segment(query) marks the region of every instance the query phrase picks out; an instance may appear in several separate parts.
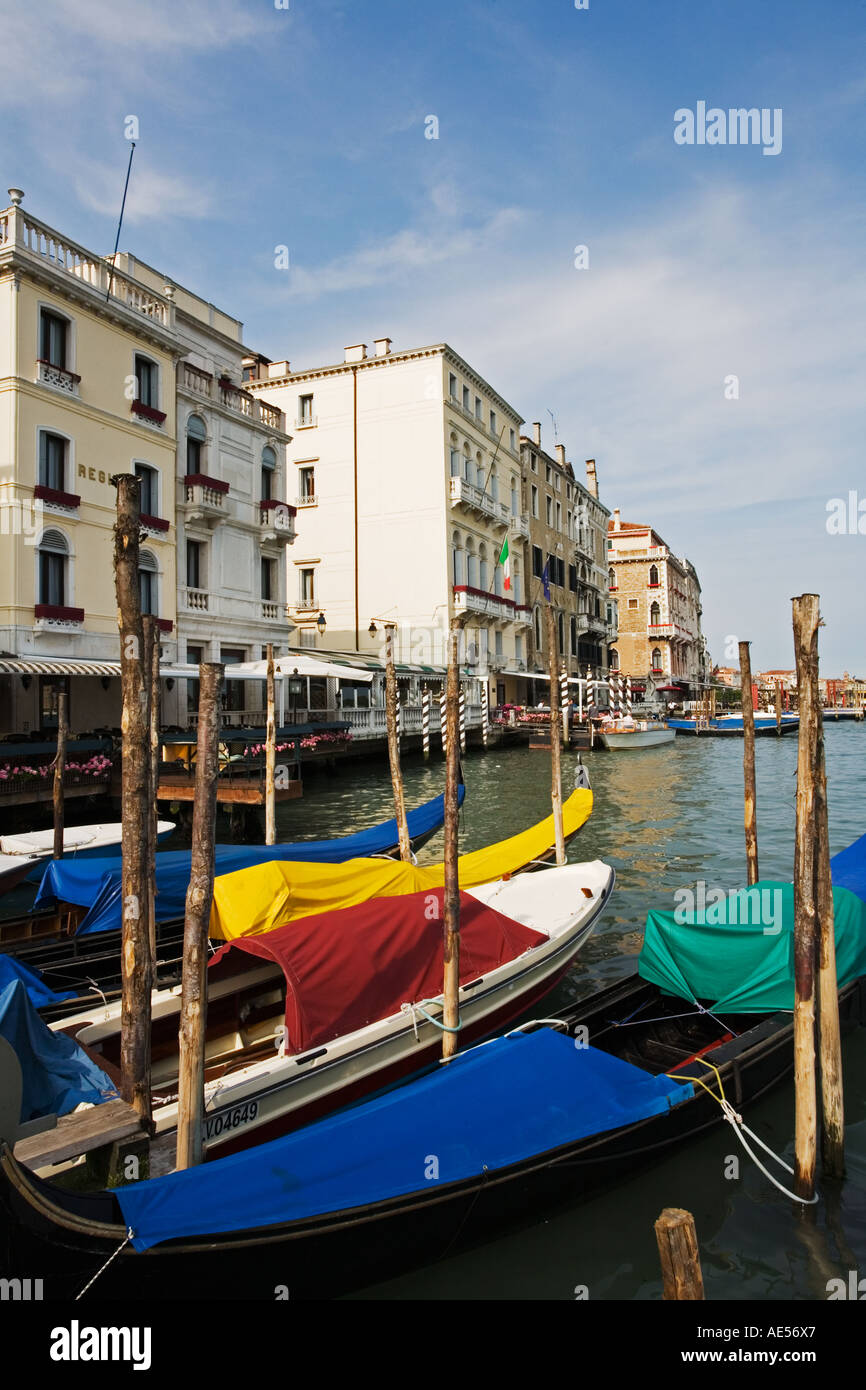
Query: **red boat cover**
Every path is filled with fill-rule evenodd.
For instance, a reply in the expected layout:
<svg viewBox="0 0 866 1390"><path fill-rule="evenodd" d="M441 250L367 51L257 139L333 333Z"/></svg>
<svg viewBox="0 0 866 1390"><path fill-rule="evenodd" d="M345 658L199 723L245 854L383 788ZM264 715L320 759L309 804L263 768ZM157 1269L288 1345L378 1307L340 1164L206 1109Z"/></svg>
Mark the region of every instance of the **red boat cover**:
<svg viewBox="0 0 866 1390"><path fill-rule="evenodd" d="M399 1012L403 1002L418 1002L441 995L443 984L443 889L378 900L298 919L269 932L229 941L213 955L208 968L213 969L230 953L240 951L279 963L286 977L286 1051L299 1053ZM460 893L460 983L466 983L516 958L528 948L546 941L546 936L505 916L466 893ZM226 969L236 968L236 957L226 964Z"/></svg>

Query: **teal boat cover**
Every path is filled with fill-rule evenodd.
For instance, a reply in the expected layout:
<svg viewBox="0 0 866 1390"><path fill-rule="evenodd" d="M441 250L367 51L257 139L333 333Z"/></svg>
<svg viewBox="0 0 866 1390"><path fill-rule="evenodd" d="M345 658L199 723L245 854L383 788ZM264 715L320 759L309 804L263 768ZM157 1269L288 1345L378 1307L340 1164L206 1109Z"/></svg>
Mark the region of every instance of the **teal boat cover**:
<svg viewBox="0 0 866 1390"><path fill-rule="evenodd" d="M244 1231L354 1208L496 1172L579 1139L618 1128L668 1110L693 1095L692 1085L652 1074L546 1027L529 1034L515 1033L474 1048L427 1075L289 1135L200 1166L122 1187L114 1192L138 1251L175 1238Z"/></svg>
<svg viewBox="0 0 866 1390"><path fill-rule="evenodd" d="M693 909L680 906L674 912L650 911L639 961L639 974L668 993L693 1001L709 1002L713 1013L755 1013L794 1009L794 893L792 884L762 880L751 888L725 894L720 890L710 890L697 898ZM866 903L847 888L837 887L833 891L838 982L840 986L866 974Z"/></svg>

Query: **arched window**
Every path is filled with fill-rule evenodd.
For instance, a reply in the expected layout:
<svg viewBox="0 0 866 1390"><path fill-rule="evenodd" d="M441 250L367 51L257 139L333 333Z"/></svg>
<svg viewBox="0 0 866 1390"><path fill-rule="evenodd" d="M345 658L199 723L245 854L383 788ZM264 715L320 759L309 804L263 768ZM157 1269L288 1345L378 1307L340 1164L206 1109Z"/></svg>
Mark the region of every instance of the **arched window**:
<svg viewBox="0 0 866 1390"><path fill-rule="evenodd" d="M479 586L483 591L488 591L489 587L489 573L488 554L486 545L482 542L479 546Z"/></svg>
<svg viewBox="0 0 866 1390"><path fill-rule="evenodd" d="M48 529L44 533L39 546L39 560L38 603L63 607L67 604L69 544L63 533L56 529Z"/></svg>
<svg viewBox="0 0 866 1390"><path fill-rule="evenodd" d="M463 468L466 481L472 482L474 474L470 450L468 443L464 443L464 449Z"/></svg>
<svg viewBox="0 0 866 1390"><path fill-rule="evenodd" d="M467 581L468 587L478 588L478 561L474 547L474 543L471 538L467 540L466 551Z"/></svg>
<svg viewBox="0 0 866 1390"><path fill-rule="evenodd" d="M662 669L661 649L655 648L652 653L652 668L653 672L660 672Z"/></svg>
<svg viewBox="0 0 866 1390"><path fill-rule="evenodd" d="M189 417L187 424L187 474L197 474L204 471L204 453L207 436L206 426L202 418L194 414Z"/></svg>
<svg viewBox="0 0 866 1390"><path fill-rule="evenodd" d="M476 485L483 490L485 486L485 469L480 451L476 453L475 461Z"/></svg>
<svg viewBox="0 0 866 1390"><path fill-rule="evenodd" d="M460 585L464 583L463 574L464 569L463 558L464 553L462 546L460 533L455 530L452 534L452 571L453 577L452 581L454 585Z"/></svg>
<svg viewBox="0 0 866 1390"><path fill-rule="evenodd" d="M277 461L276 451L269 445L263 448L261 460L261 500L271 500L273 496L273 483Z"/></svg>
<svg viewBox="0 0 866 1390"><path fill-rule="evenodd" d="M610 567L608 573L609 588L613 590L617 588L616 573L613 567Z"/></svg>
<svg viewBox="0 0 866 1390"><path fill-rule="evenodd" d="M158 615L158 567L156 559L150 551L142 550L139 557L139 576L141 607L142 614Z"/></svg>
<svg viewBox="0 0 866 1390"><path fill-rule="evenodd" d="M560 656L565 655L565 639L564 616L561 610L558 614L558 639Z"/></svg>
<svg viewBox="0 0 866 1390"><path fill-rule="evenodd" d="M536 606L533 613L534 623L534 631L535 649L538 656L542 654L543 645L542 640L542 631L541 610L539 606Z"/></svg>
<svg viewBox="0 0 866 1390"><path fill-rule="evenodd" d="M136 462L134 466L136 475L139 479L140 491L140 511L143 516L159 517L158 472L148 464Z"/></svg>
<svg viewBox="0 0 866 1390"><path fill-rule="evenodd" d="M619 671L619 653L615 648L611 648L609 655L609 666L611 671Z"/></svg>
<svg viewBox="0 0 866 1390"><path fill-rule="evenodd" d="M491 470L490 482L489 487L491 495L494 501L498 501L498 479L495 465Z"/></svg>
<svg viewBox="0 0 866 1390"><path fill-rule="evenodd" d="M656 565L651 565L649 573L649 585L652 587L658 587L659 583L659 572Z"/></svg>
<svg viewBox="0 0 866 1390"><path fill-rule="evenodd" d="M39 485L61 492L66 491L69 453L69 440L51 431L39 430Z"/></svg>
<svg viewBox="0 0 866 1390"><path fill-rule="evenodd" d="M521 572L519 560L514 560L512 568L512 596L515 603L519 605L522 603Z"/></svg>
<svg viewBox="0 0 866 1390"><path fill-rule="evenodd" d="M660 608L658 603L654 601L651 605L650 610L650 626L658 626L660 622Z"/></svg>
<svg viewBox="0 0 866 1390"><path fill-rule="evenodd" d="M517 480L516 476L512 474L511 481L511 515L517 517L519 508L519 498Z"/></svg>
<svg viewBox="0 0 866 1390"><path fill-rule="evenodd" d="M494 568L494 595L502 597L504 592L503 575L503 566L496 564Z"/></svg>

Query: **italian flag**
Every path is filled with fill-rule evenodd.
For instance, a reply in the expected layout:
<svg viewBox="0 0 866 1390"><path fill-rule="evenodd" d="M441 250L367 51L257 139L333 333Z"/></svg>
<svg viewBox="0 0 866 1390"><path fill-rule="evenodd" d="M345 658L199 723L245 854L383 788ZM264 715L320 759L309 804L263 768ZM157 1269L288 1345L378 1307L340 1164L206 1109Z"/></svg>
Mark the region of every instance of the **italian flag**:
<svg viewBox="0 0 866 1390"><path fill-rule="evenodd" d="M498 564L504 566L504 588L507 593L511 588L510 554L507 535L498 558Z"/></svg>

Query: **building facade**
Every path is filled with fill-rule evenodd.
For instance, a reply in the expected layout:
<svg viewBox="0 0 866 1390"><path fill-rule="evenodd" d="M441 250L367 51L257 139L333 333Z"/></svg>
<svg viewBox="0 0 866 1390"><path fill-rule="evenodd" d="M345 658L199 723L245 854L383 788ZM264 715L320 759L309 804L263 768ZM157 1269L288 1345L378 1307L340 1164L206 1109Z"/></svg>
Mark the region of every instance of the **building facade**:
<svg viewBox="0 0 866 1390"><path fill-rule="evenodd" d="M570 674L607 679L609 664L608 652L617 635L617 601L609 594L605 564L607 526L610 513L599 501L595 460L586 461L586 483L578 482L563 445L557 444L555 458L542 448L540 423L534 422L532 437L520 436L523 499L529 530L527 549L528 598L533 612L530 633L530 671L547 672L549 663L544 577L547 573L551 605L554 611L558 650ZM533 689L533 699L541 698L541 688Z"/></svg>
<svg viewBox="0 0 866 1390"><path fill-rule="evenodd" d="M465 615L464 672L486 683L492 700L517 699L524 689L530 622L523 548L529 525L521 507L520 414L447 344L394 352L390 339L381 338L370 353L364 343L346 347L342 363L294 372L287 361L248 360L246 387L257 398L263 394L285 412L292 436L287 467L296 480L288 495L296 501L300 536L289 569L289 611L299 630L301 645L341 652L381 655L384 623L395 624L397 661L441 668L446 663L448 622L453 614ZM509 544L508 563L501 563L506 538Z"/></svg>
<svg viewBox="0 0 866 1390"><path fill-rule="evenodd" d="M618 599L619 633L611 656L614 668L645 683L648 693L665 685L679 687L684 698L696 697L707 686L711 669L706 643L701 630L701 589L696 570L690 561L676 557L655 530L648 525L623 522L618 507L608 525L608 589Z"/></svg>

